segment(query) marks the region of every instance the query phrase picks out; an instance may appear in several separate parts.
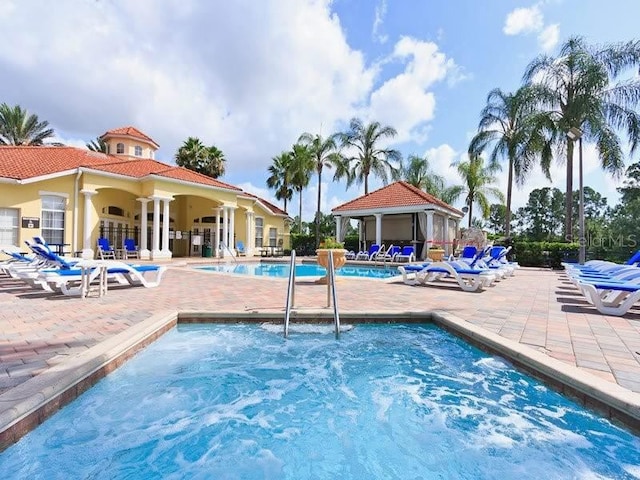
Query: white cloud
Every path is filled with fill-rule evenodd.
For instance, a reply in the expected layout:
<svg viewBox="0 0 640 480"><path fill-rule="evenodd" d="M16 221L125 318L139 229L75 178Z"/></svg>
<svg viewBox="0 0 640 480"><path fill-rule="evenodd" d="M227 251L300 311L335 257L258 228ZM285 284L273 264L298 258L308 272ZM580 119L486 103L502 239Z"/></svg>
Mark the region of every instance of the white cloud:
<svg viewBox="0 0 640 480"><path fill-rule="evenodd" d="M3 101L22 105L47 120L64 136L93 138L111 128L132 124L162 143L158 158L169 160L186 136L195 136L224 150L230 174L263 167L274 154L291 146L302 131L332 130L337 121L350 118L370 93L376 69L366 67L362 53L349 47L337 16L330 11L330 0L254 2L250 0L211 3L164 0L158 5L150 0L62 3L54 5L45 0L23 2L0 17L0 31L13 42L0 43L0 67L8 81L3 83ZM21 44L19 51L10 45Z"/></svg>
<svg viewBox="0 0 640 480"><path fill-rule="evenodd" d="M402 37L396 44L391 59L407 61L404 71L396 76L389 79L371 94L370 107L370 115L384 124L389 124L394 126L398 132L395 142L401 142L411 140L420 142L425 140L425 124L434 118L436 102L434 93L429 90L437 82L444 80L450 74L459 75L459 70L454 61L441 52L434 42L422 41L409 37Z"/></svg>
<svg viewBox="0 0 640 480"><path fill-rule="evenodd" d="M545 51L550 51L554 49L558 43L559 39L559 24L551 24L546 27L539 33L538 37L538 41L541 47Z"/></svg>
<svg viewBox="0 0 640 480"><path fill-rule="evenodd" d="M449 144L444 144L437 147L431 148L425 152L425 156L428 158L431 170L444 177L447 184L448 185L460 184L460 179L458 175L456 167L451 166L455 161L459 159L460 153L455 151Z"/></svg>
<svg viewBox="0 0 640 480"><path fill-rule="evenodd" d="M539 31L543 28L543 17L542 13L537 5L527 8L519 8L515 9L508 14L502 31L507 35L516 35L524 33L531 33Z"/></svg>
<svg viewBox="0 0 640 480"><path fill-rule="evenodd" d="M388 35L378 33L384 21L387 11L387 0L381 0L380 4L376 6L375 10L375 14L374 23L372 29L372 38L382 44L386 43L388 39Z"/></svg>

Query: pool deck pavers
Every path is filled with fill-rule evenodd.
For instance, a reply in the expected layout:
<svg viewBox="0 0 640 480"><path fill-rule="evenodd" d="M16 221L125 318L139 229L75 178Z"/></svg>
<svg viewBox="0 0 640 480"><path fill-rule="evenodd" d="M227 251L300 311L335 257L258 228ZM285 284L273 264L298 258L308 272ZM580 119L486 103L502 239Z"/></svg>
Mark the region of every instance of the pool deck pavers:
<svg viewBox="0 0 640 480"><path fill-rule="evenodd" d="M337 286L338 304L341 312L359 314L445 311L470 323L635 392L640 392L640 306L635 306L623 317L601 315L587 303L562 272L532 268L520 268L514 277L506 279L482 292L467 293L450 284L439 286L407 286L401 280L389 281L341 278ZM76 298L36 291L15 280L0 276L0 395L52 367L73 359L76 355L153 316L183 311L245 313L284 313L287 280L197 271L182 258L171 262L161 285L156 288L111 288L105 297ZM327 300L327 287L299 278L296 287L296 305L300 310L324 308Z"/></svg>

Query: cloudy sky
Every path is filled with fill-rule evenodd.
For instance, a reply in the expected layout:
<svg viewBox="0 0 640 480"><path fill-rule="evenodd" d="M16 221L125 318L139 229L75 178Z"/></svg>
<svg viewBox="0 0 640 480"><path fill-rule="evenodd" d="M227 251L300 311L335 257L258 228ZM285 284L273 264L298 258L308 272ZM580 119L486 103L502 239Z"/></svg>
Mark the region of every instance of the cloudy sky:
<svg viewBox="0 0 640 480"><path fill-rule="evenodd" d="M404 154L428 155L432 165L453 183L459 183L450 162L461 159L476 128L480 111L491 88L515 91L527 64L540 53L554 53L568 36L581 35L594 44L631 40L637 33L640 4L637 0L544 0L539 2L506 0L61 0L0 0L0 103L18 104L52 124L60 141L79 147L109 129L133 124L162 146L156 158L171 164L177 147L190 135L221 148L228 162L224 180L275 202L265 183L271 158L290 148L302 132L328 134L345 129L353 116L395 127L399 133L392 145ZM601 174L593 148L585 144L585 182L616 202L615 182ZM323 212L361 194L363 188L331 182L330 171L323 176ZM536 171L523 189L515 192L514 207L522 206L532 188L555 185L564 191L565 179L562 166L555 166L551 185ZM315 177L303 197L303 219L312 219L318 183ZM290 214L296 215L298 202L294 197ZM500 176L500 186L505 188L506 173ZM380 181L371 180L372 189L381 186Z"/></svg>

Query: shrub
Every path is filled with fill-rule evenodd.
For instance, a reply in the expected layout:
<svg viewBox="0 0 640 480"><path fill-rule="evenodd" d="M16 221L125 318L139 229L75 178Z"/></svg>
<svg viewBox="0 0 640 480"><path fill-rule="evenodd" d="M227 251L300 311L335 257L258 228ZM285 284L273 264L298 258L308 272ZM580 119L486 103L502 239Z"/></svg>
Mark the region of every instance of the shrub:
<svg viewBox="0 0 640 480"><path fill-rule="evenodd" d="M513 245L513 249L510 256L522 266L528 266L549 267L557 269L561 268L561 262L577 262L579 246L577 243L551 242L528 242L516 241Z"/></svg>

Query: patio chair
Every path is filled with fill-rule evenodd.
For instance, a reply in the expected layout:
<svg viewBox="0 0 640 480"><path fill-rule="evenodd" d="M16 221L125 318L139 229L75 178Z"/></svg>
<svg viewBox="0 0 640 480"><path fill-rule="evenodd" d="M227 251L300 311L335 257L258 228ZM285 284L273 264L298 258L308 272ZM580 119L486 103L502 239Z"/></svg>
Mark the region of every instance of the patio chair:
<svg viewBox="0 0 640 480"><path fill-rule="evenodd" d="M454 261L452 262L432 262L415 274L415 284L426 285L446 278L450 278L454 279L460 288L464 291L472 292L479 291L493 284L497 278L496 273L486 269L480 269L472 268L463 262ZM398 266L399 270L404 267Z"/></svg>
<svg viewBox="0 0 640 480"><path fill-rule="evenodd" d="M407 262L409 263L415 261L415 250L413 246L404 246L401 250L395 257L395 262Z"/></svg>
<svg viewBox="0 0 640 480"><path fill-rule="evenodd" d="M115 251L111 245L108 239L101 236L97 241L97 254L99 258L103 260L107 259L111 259L115 260L116 258Z"/></svg>
<svg viewBox="0 0 640 480"><path fill-rule="evenodd" d="M345 254L345 259L348 260L355 260L357 255L353 250L349 251Z"/></svg>
<svg viewBox="0 0 640 480"><path fill-rule="evenodd" d="M640 299L640 277L623 283L616 283L604 280L595 282L579 282L578 286L588 302L594 306L599 312L606 315L621 316L626 314Z"/></svg>
<svg viewBox="0 0 640 480"><path fill-rule="evenodd" d="M356 256L356 260L370 260L374 258L374 257L381 249L384 250L384 244L380 245L376 244L372 244L369 248L368 251L360 251Z"/></svg>
<svg viewBox="0 0 640 480"><path fill-rule="evenodd" d="M237 240L236 243L236 251L238 256L246 256L246 251L245 246L242 240Z"/></svg>
<svg viewBox="0 0 640 480"><path fill-rule="evenodd" d="M128 238L123 241L123 259L135 258L138 259L140 258L140 252L135 244L135 240L131 238Z"/></svg>

